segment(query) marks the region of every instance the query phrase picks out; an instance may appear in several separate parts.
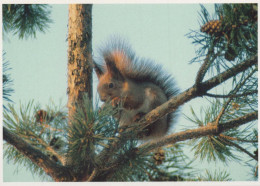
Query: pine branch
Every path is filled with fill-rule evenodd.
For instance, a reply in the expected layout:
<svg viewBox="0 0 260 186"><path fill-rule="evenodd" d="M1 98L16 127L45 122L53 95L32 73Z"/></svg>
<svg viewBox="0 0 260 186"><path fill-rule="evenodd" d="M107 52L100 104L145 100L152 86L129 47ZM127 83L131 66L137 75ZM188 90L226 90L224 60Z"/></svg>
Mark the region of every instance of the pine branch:
<svg viewBox="0 0 260 186"><path fill-rule="evenodd" d="M40 167L49 175L56 181L71 181L73 180L73 176L71 175L70 170L66 167L60 165L51 160L47 155L43 154L40 150L36 149L26 142L23 139L9 131L6 127L3 127L3 139L7 142L12 145L21 153L25 156L27 157L38 166Z"/></svg>
<svg viewBox="0 0 260 186"><path fill-rule="evenodd" d="M140 154L148 152L159 147L161 147L169 144L173 144L177 142L184 141L190 139L197 138L209 135L218 135L227 130L238 127L251 121L255 121L258 117L258 113L257 111L245 115L241 117L234 119L224 123L220 123L217 125L214 123L208 123L208 125L196 129L188 130L172 134L165 137L158 141L148 142L138 147L138 150Z"/></svg>
<svg viewBox="0 0 260 186"><path fill-rule="evenodd" d="M205 95L207 91L217 86L230 78L235 76L241 72L245 71L247 69L252 66L257 64L257 55L249 59L248 59L223 72L208 80L200 84L199 88L195 85L187 90L172 98L165 103L159 106L151 111L142 118L140 120L138 123L139 124L144 128L148 126L150 124L169 113L176 111L178 108L180 106L194 98Z"/></svg>

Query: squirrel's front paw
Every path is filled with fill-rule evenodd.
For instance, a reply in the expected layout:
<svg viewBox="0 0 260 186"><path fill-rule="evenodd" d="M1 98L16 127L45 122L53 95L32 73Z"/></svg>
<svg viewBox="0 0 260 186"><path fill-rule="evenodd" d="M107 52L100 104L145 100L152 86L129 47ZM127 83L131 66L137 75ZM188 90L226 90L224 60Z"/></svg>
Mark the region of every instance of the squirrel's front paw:
<svg viewBox="0 0 260 186"><path fill-rule="evenodd" d="M118 106L121 100L119 97L116 97L112 99L111 104L114 108L115 107Z"/></svg>

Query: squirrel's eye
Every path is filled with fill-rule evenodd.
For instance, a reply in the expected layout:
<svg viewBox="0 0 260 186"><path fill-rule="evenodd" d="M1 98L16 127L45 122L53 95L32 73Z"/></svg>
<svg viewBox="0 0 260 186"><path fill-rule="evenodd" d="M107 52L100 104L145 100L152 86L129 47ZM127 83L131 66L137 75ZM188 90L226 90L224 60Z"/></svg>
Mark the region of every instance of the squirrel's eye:
<svg viewBox="0 0 260 186"><path fill-rule="evenodd" d="M111 88L115 87L114 86L114 84L113 83L109 83L108 87Z"/></svg>

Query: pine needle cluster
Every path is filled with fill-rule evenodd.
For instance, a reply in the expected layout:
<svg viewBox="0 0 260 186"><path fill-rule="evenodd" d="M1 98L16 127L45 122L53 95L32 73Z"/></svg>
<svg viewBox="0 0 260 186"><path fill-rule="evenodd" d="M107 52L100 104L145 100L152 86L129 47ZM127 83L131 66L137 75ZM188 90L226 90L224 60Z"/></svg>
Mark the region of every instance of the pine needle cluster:
<svg viewBox="0 0 260 186"><path fill-rule="evenodd" d="M36 32L38 31L45 32L45 31L49 26L49 25L52 21L50 17L50 5L40 4L3 4L3 30L5 33L12 32L16 35L17 34L21 40L21 38L37 37L36 36Z"/></svg>
<svg viewBox="0 0 260 186"><path fill-rule="evenodd" d="M258 25L257 21L257 4L215 4L215 15L210 15L206 8L201 4L201 11L200 15L201 19L201 29L198 31L191 31L188 35L188 37L193 39L193 43L200 46L197 50L197 56L190 61L193 62L198 62L205 58L208 54L210 64L209 69L214 68L218 74L221 70L230 68L232 65L236 64L241 60L252 57L257 54L257 29ZM211 34L216 31L217 34Z"/></svg>
<svg viewBox="0 0 260 186"><path fill-rule="evenodd" d="M11 97L11 95L14 91L12 87L13 81L10 76L10 74L8 74L8 72L11 68L8 66L10 65L8 61L5 60L5 53L3 53L3 76L2 74L3 81L2 79L3 87L3 101L8 102L10 102L11 104L12 101L10 97ZM3 106L6 111L7 109L7 108L4 104Z"/></svg>
<svg viewBox="0 0 260 186"><path fill-rule="evenodd" d="M32 146L45 154L53 161L57 164L71 167L71 170L79 175L86 174L92 174L96 171L97 175L93 181L101 181L103 180L110 181L171 181L184 180L191 176L191 169L188 157L184 155L181 144L167 147L163 149L165 157L162 163L159 166L154 159L154 152L150 152L143 154L136 153L138 146L140 142L131 137L126 139L120 138L118 123L113 116L117 111L108 105L101 109L97 107L94 109L91 102L88 97L84 95L83 104L78 105L72 121L68 126L68 121L66 116L66 112L55 106L49 107L44 111L47 113L41 121L37 115L42 112L40 105L34 106L33 102L21 107L18 113L12 105L8 105L9 112L4 112L4 126L16 135L23 139ZM9 144L5 143L5 158L8 160L15 160L15 164L22 164L30 170L33 174L44 176L44 171ZM137 134L135 131L127 131L129 137ZM66 162L69 158L73 162Z"/></svg>
<svg viewBox="0 0 260 186"><path fill-rule="evenodd" d="M51 159L59 164L63 164L65 159L64 155L65 153L65 145L66 139L64 138L64 134L66 131L65 125L66 121L66 112L61 110L61 108L53 105L46 108L46 112L47 112L54 117L50 117L51 120L46 120L43 122L39 122L36 117L37 112L41 108L39 104L36 104L32 101L25 105L21 105L17 112L13 105L9 104L7 106L8 110L4 110L3 116L4 120L3 119L4 126L8 128L8 130L26 141L30 145L35 148L39 150L51 158ZM23 165L35 175L36 174L45 178L46 178L45 172L20 152L14 147L8 143L4 143L4 157L9 161L14 160L14 164Z"/></svg>
<svg viewBox="0 0 260 186"><path fill-rule="evenodd" d="M162 165L158 166L153 158L154 152L142 154L136 153L140 141L136 140L137 129L120 132L117 120L113 117L118 111L107 104L101 109L97 107L94 110L86 95L84 98L84 103L77 107L71 126L68 130L68 155L76 164L69 162L80 170L84 167L87 167L89 174L93 173L93 170L97 170L99 174L94 180L100 181L104 180L109 181L136 181L163 180L160 175L164 175L164 180L177 180L177 177L184 177L186 173L184 174L185 170L188 169L187 157L183 153L179 145L171 148L171 152L166 149L166 159ZM170 174L168 169L172 171L175 170L175 174ZM121 135L127 136L127 138L121 138ZM174 148L174 153L172 153Z"/></svg>

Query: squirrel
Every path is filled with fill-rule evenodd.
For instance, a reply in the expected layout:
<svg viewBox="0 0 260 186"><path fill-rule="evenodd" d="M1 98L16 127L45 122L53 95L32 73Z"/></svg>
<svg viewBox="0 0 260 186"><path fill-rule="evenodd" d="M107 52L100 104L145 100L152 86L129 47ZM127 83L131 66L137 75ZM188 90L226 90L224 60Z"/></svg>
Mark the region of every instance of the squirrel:
<svg viewBox="0 0 260 186"><path fill-rule="evenodd" d="M119 126L128 126L138 121L141 117L179 93L179 91L173 78L162 70L162 66L155 63L149 59L139 58L136 55L129 44L119 38L113 38L104 47L99 49L99 59L94 62L94 68L98 78L99 84L98 82L97 90L101 101L112 104L112 106L120 106L121 104L120 114L116 116L119 122ZM157 139L164 136L168 131L171 125L176 119L176 112L170 113L151 124L138 134L138 139L146 140L149 139Z"/></svg>

